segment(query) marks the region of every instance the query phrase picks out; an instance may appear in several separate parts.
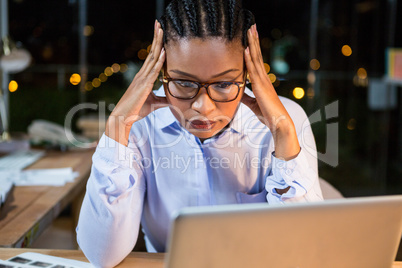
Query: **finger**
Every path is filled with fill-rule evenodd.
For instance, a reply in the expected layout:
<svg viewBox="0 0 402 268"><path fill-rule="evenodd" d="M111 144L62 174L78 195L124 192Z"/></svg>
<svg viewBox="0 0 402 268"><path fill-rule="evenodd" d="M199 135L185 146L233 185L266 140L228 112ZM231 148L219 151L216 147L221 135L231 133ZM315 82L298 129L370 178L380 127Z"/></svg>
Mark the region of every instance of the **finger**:
<svg viewBox="0 0 402 268"><path fill-rule="evenodd" d="M265 69L264 66L264 60L262 57L261 49L257 31L257 27L254 23L252 38L251 47L251 57L253 60L260 75L266 75Z"/></svg>
<svg viewBox="0 0 402 268"><path fill-rule="evenodd" d="M248 50L250 57L250 59L254 66L254 75L259 74L259 66L260 64L258 60L258 56L255 55L258 54L254 38L254 24L248 31L247 36L248 34L249 46Z"/></svg>
<svg viewBox="0 0 402 268"><path fill-rule="evenodd" d="M153 92L150 93L150 98L152 99L152 103L154 107L154 111L155 110L159 108L166 107L168 104L167 98L163 96L158 96Z"/></svg>
<svg viewBox="0 0 402 268"><path fill-rule="evenodd" d="M263 61L260 47L259 42L256 36L256 32L255 25L253 25L249 30L247 34L248 34L249 45L251 58L259 75L264 76L266 76L266 74Z"/></svg>
<svg viewBox="0 0 402 268"><path fill-rule="evenodd" d="M249 104L251 103L256 99L252 97L245 93L244 93L242 97L241 102L242 102L248 105Z"/></svg>
<svg viewBox="0 0 402 268"><path fill-rule="evenodd" d="M246 94L243 94L241 101L243 103L253 111L256 115L260 115L260 110L257 102L256 99Z"/></svg>
<svg viewBox="0 0 402 268"><path fill-rule="evenodd" d="M244 56L246 64L246 67L250 77L251 83L253 84L256 82L261 80L257 71L254 63L252 60L250 53L250 49L251 48L247 47L244 52Z"/></svg>
<svg viewBox="0 0 402 268"><path fill-rule="evenodd" d="M256 50L257 54L257 58L262 68L265 70L264 66L264 62L263 58L260 44L259 37L256 24L254 24L254 43Z"/></svg>
<svg viewBox="0 0 402 268"><path fill-rule="evenodd" d="M259 55L260 62L262 63L262 67L264 62L263 58L260 44L259 35L257 30L257 26L255 23L254 27L255 33L255 43L257 51Z"/></svg>
<svg viewBox="0 0 402 268"><path fill-rule="evenodd" d="M159 96L155 96L157 101L162 107L166 107L168 104L167 98L165 97Z"/></svg>
<svg viewBox="0 0 402 268"><path fill-rule="evenodd" d="M147 77L147 82L153 84L157 78L164 63L166 56L165 50L166 49L162 48L159 56L157 61L149 71Z"/></svg>
<svg viewBox="0 0 402 268"><path fill-rule="evenodd" d="M155 63L159 56L159 54L161 47L161 43L163 39L163 32L159 23L160 22L156 22L155 25L154 38L152 42L151 48L147 57L145 61L143 66L147 66L150 64L155 64ZM159 44L159 48L158 50L158 46Z"/></svg>
<svg viewBox="0 0 402 268"><path fill-rule="evenodd" d="M153 41L152 42L151 50L153 50L154 47L156 42L154 41L157 40L158 27L157 22L158 24L157 20L155 20L154 27ZM146 67L149 63L150 60L149 53L143 64L140 70L138 71L137 75L142 75Z"/></svg>

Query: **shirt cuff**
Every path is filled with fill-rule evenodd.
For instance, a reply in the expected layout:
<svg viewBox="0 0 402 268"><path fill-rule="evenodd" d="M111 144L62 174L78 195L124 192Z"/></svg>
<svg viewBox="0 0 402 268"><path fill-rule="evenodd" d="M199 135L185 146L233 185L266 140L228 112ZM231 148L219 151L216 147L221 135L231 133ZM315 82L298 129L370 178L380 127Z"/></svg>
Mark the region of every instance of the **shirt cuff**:
<svg viewBox="0 0 402 268"><path fill-rule="evenodd" d="M272 173L267 179L266 184L266 188L269 193L283 201L295 198L301 198L313 187L317 174L311 169L302 149L297 156L297 157L288 161L283 160L275 157L274 153L272 153ZM290 185L290 188L287 192L281 195L274 188L283 189L289 187Z"/></svg>
<svg viewBox="0 0 402 268"><path fill-rule="evenodd" d="M96 149L96 155L105 161L110 162L123 167L132 167L132 162L136 157L134 148L127 147L110 138L104 133L99 141L98 145Z"/></svg>

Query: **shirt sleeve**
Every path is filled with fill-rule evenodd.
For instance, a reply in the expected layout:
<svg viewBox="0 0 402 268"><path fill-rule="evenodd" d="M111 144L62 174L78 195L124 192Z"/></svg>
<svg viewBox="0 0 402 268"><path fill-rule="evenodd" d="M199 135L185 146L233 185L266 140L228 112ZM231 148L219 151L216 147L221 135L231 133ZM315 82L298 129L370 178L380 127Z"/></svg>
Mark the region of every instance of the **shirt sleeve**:
<svg viewBox="0 0 402 268"><path fill-rule="evenodd" d="M270 203L308 202L313 201L321 201L323 199L318 177L318 162L317 151L313 131L312 133L311 124L307 115L300 105L284 97L280 97L281 100L293 121L295 126L296 131L301 149L299 153L295 158L288 161L276 158L273 151L271 158L272 168L266 180L265 187L267 191L267 201ZM290 186L290 188L287 192L281 195L276 192L275 188L280 189L284 189Z"/></svg>
<svg viewBox="0 0 402 268"><path fill-rule="evenodd" d="M96 267L114 267L124 259L132 250L137 240L140 220L142 212L145 189L146 187L142 168L135 159L138 159L139 151L133 147L126 147L111 139L104 134L101 139L92 160L93 160L91 172L87 185L87 189L81 209L78 225L76 229L77 235L77 242L90 262Z"/></svg>
<svg viewBox="0 0 402 268"><path fill-rule="evenodd" d="M321 191L319 185L318 176L314 169L310 167L302 149L296 158L286 161L275 157L274 153L272 153L272 170L266 181L267 199L268 203L300 202L301 201L319 201L323 200ZM290 186L289 190L285 193L281 195L274 189L284 189Z"/></svg>

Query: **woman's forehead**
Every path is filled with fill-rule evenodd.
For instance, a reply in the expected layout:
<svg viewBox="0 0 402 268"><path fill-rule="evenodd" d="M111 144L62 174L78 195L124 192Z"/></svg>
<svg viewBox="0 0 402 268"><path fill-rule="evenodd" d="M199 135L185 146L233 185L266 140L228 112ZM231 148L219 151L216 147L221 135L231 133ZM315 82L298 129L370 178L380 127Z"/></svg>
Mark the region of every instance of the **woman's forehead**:
<svg viewBox="0 0 402 268"><path fill-rule="evenodd" d="M219 73L231 68L242 68L244 60L243 53L243 48L240 41L238 42L228 42L220 38L210 38L206 39L196 38L185 40L171 41L166 47L166 61L168 69L174 69L178 68L187 70L188 72Z"/></svg>
<svg viewBox="0 0 402 268"><path fill-rule="evenodd" d="M177 41L173 41L169 42L165 49L166 49L167 57L172 56L176 57L180 55L180 59L186 60L197 59L201 59L205 57L212 58L217 57L221 59L225 58L238 57L240 56L240 60L244 59L243 58L243 48L240 41L229 42L221 38L209 38L205 39L197 38L193 38L189 39L181 39Z"/></svg>

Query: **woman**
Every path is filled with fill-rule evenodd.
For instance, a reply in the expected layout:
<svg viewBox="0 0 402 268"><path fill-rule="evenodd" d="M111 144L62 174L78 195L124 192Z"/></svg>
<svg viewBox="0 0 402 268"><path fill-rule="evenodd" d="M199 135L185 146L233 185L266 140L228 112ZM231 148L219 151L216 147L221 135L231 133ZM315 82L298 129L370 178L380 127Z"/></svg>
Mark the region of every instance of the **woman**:
<svg viewBox="0 0 402 268"><path fill-rule="evenodd" d="M133 248L136 243L140 221L142 224L148 251L164 252L172 212L187 206L196 206L254 202L276 203L323 200L318 180L316 155L306 152L305 146L315 149L315 142L304 111L293 101L278 97L264 69L257 30L253 15L234 0L173 0L166 9L165 14L155 25L154 38L149 56L108 119L106 130L93 157L93 165L77 229L77 241L90 261L97 266L108 267L117 265ZM152 91L153 85L161 71L163 86L155 95ZM253 92L245 88L247 73L250 77Z"/></svg>

